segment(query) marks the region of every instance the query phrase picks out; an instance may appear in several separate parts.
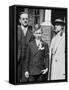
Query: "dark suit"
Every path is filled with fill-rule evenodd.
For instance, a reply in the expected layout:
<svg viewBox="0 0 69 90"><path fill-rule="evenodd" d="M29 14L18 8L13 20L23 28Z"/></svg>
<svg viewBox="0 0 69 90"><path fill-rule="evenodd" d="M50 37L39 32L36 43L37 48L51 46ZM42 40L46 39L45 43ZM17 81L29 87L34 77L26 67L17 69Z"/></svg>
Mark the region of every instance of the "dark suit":
<svg viewBox="0 0 69 90"><path fill-rule="evenodd" d="M36 42L34 39L33 41L29 43L27 50L26 57L26 64L25 71L28 71L31 77L32 76L36 76L34 75L39 76L41 74L41 70L48 68L48 64L49 54L48 56L49 53L48 44L47 44L44 42L42 42L42 46L45 48L42 50L38 50L38 48L36 44Z"/></svg>
<svg viewBox="0 0 69 90"><path fill-rule="evenodd" d="M18 71L17 76L17 80L20 81L20 79L22 83L23 82L27 81L25 77L24 76L25 63L26 55L26 50L29 42L33 40L33 36L32 32L29 28L29 27L28 25L28 29L25 37L24 34L20 25L18 27L18 61L17 68L18 66L17 73Z"/></svg>

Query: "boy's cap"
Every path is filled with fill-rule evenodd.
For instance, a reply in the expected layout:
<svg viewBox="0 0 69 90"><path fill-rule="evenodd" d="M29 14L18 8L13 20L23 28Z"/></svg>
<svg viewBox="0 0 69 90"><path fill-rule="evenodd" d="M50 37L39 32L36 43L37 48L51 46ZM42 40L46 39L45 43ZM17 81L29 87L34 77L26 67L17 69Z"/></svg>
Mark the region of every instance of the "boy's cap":
<svg viewBox="0 0 69 90"><path fill-rule="evenodd" d="M41 25L40 24L36 24L34 27L34 29L33 34L36 30L37 32L41 27Z"/></svg>
<svg viewBox="0 0 69 90"><path fill-rule="evenodd" d="M34 27L34 28L36 31L41 28L41 25L40 24L36 24Z"/></svg>

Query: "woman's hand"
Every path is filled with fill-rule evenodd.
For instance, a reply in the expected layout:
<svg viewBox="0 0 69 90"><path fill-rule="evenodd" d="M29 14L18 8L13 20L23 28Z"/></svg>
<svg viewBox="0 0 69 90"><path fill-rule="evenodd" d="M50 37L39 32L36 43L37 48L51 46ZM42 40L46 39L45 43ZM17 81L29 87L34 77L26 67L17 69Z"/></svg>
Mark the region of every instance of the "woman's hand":
<svg viewBox="0 0 69 90"><path fill-rule="evenodd" d="M25 73L25 77L28 78L29 78L29 72L27 70Z"/></svg>
<svg viewBox="0 0 69 90"><path fill-rule="evenodd" d="M47 68L43 70L41 70L42 74L46 74L46 73L48 70L48 68Z"/></svg>

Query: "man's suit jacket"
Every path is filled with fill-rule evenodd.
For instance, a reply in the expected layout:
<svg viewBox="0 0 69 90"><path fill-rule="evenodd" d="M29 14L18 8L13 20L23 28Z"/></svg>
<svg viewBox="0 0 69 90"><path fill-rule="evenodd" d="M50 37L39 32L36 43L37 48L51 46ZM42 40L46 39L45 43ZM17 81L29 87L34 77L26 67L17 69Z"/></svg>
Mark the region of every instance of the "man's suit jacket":
<svg viewBox="0 0 69 90"><path fill-rule="evenodd" d="M17 57L18 55L18 62L17 60L18 64L18 77L19 79L23 77L24 75L23 76L24 72L25 60L26 54L26 50L29 42L33 40L33 36L32 32L29 27L28 25L28 29L25 37L24 34L20 25L18 27L18 38L17 36L18 40L18 52Z"/></svg>
<svg viewBox="0 0 69 90"><path fill-rule="evenodd" d="M38 50L38 48L36 44L36 41L34 40L30 43L29 44L27 49L26 58L26 66L25 71L28 71L30 75L36 75L41 74L41 70L48 68L48 60L49 56L48 55L49 53L48 44L47 44L44 42L42 42L42 46L45 48L42 50Z"/></svg>

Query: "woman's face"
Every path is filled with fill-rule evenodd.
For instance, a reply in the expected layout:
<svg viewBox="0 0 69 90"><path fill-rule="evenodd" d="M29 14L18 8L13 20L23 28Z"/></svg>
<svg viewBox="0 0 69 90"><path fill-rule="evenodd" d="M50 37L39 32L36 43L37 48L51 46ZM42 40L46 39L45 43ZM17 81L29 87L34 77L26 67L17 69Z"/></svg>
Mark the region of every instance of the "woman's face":
<svg viewBox="0 0 69 90"><path fill-rule="evenodd" d="M55 25L55 32L57 32L61 31L63 26L59 24L57 25Z"/></svg>

